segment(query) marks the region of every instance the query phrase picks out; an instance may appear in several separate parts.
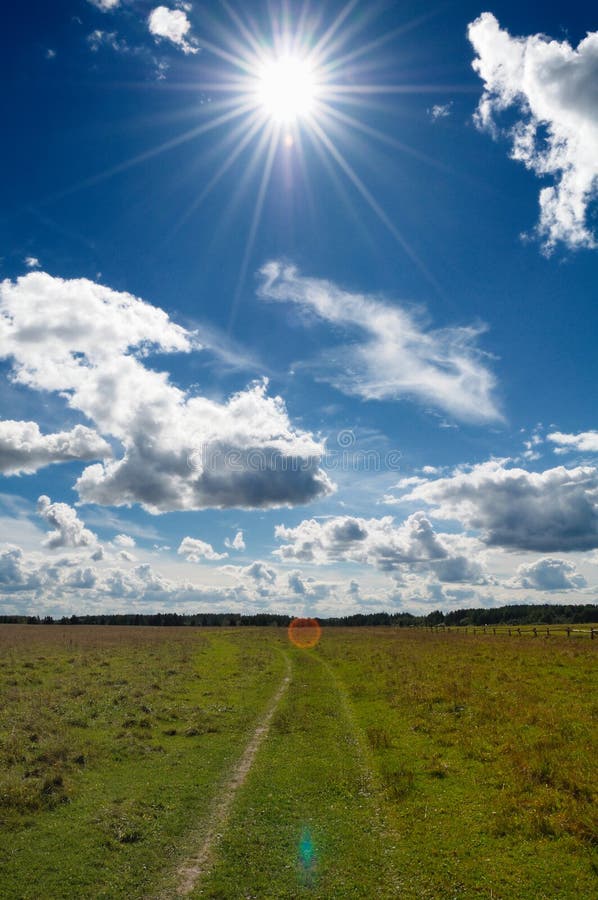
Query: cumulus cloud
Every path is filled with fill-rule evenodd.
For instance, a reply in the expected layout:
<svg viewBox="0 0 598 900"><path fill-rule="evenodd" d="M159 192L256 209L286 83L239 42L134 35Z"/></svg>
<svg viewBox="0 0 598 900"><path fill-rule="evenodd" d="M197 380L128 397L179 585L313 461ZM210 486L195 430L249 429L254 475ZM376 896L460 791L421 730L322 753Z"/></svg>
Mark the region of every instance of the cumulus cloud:
<svg viewBox="0 0 598 900"><path fill-rule="evenodd" d="M21 611L37 612L49 606L53 609L59 608L64 612L112 611L150 608L155 611L171 608L191 608L195 613L200 605L227 611L236 608L242 603L250 607L253 597L240 588L207 587L184 581L168 579L156 572L147 563L123 568L114 559L104 566L85 566L74 564L64 558L50 565L48 559L38 554L25 554L21 548L9 545L0 546L0 592L19 599Z"/></svg>
<svg viewBox="0 0 598 900"><path fill-rule="evenodd" d="M271 567L266 563L260 560L257 560L240 570L240 574L244 577L252 579L258 582L266 582L270 584L275 584L277 577L277 571Z"/></svg>
<svg viewBox="0 0 598 900"><path fill-rule="evenodd" d="M509 587L515 587L538 590L550 591L561 590L573 590L586 587L587 583L585 578L578 572L573 564L564 560L547 557L539 559L533 563L519 565L516 576L507 583Z"/></svg>
<svg viewBox="0 0 598 900"><path fill-rule="evenodd" d="M136 545L134 538L126 534L117 534L113 540L113 543L117 546L122 548L131 549L135 547Z"/></svg>
<svg viewBox="0 0 598 900"><path fill-rule="evenodd" d="M237 551L241 551L245 550L246 546L244 539L243 530L238 530L233 539L226 538L224 542L226 547L233 550Z"/></svg>
<svg viewBox="0 0 598 900"><path fill-rule="evenodd" d="M393 400L411 398L438 408L460 420L491 421L501 418L494 395L495 381L475 343L482 329L478 325L431 330L411 312L376 297L344 291L331 282L302 276L295 267L272 261L261 269L262 282L259 293L263 299L295 303L303 310L329 323L335 330L359 336L350 343L328 349L315 365L316 376L329 382L345 393L369 400Z"/></svg>
<svg viewBox="0 0 598 900"><path fill-rule="evenodd" d="M588 222L588 207L598 194L598 32L589 33L574 49L569 42L552 40L541 34L515 38L502 28L493 14L486 12L468 26L468 35L477 56L472 65L484 83L484 91L476 113L477 124L497 135L496 116L509 108L516 109L518 120L507 132L512 144L511 156L541 177L551 176L555 184L540 189L540 216L537 231L547 252L551 252L559 241L572 248L597 246Z"/></svg>
<svg viewBox="0 0 598 900"><path fill-rule="evenodd" d="M111 447L95 431L79 424L69 431L43 435L36 422L26 421L2 420L0 424L0 472L6 475L31 474L50 464L77 460L86 461L108 457L111 453Z"/></svg>
<svg viewBox="0 0 598 900"><path fill-rule="evenodd" d="M195 39L190 37L191 24L184 9L170 9L164 6L159 6L152 10L148 18L148 27L150 32L155 38L169 40L177 46L186 54L194 54L199 51L195 45Z"/></svg>
<svg viewBox="0 0 598 900"><path fill-rule="evenodd" d="M13 545L5 545L0 548L0 588L4 594L23 591L34 591L42 585L43 581L39 573L27 566L24 554L21 548Z"/></svg>
<svg viewBox="0 0 598 900"><path fill-rule="evenodd" d="M431 580L414 586L408 586L395 594L393 598L395 604L399 603L403 606L408 606L423 611L431 606L435 608L465 607L491 607L499 605L494 595L480 592L469 588L448 588L436 581Z"/></svg>
<svg viewBox="0 0 598 900"><path fill-rule="evenodd" d="M338 516L323 520L309 519L292 528L281 525L275 527L275 538L285 543L274 552L279 559L320 565L343 561L371 565L383 571L392 572L413 568L420 572L432 571L440 581L455 582L467 581L480 582L485 580L479 563L461 551L467 542L461 539L462 547L456 548L451 535L437 535L425 513L417 512L398 525L391 516L368 519L346 516Z"/></svg>
<svg viewBox="0 0 598 900"><path fill-rule="evenodd" d="M280 610L308 602L312 607L321 600L330 598L333 610L339 611L346 607L347 595L341 586L326 583L298 574L305 586L305 594L300 597L272 567L260 561L245 569L231 566L220 568L220 576L228 569L234 583L215 585L167 577L145 562L136 565L121 561L118 555L99 561L97 565L82 565L80 555L61 558L50 562L47 554L27 553L17 546L0 545L0 593L11 600L11 609L21 613L38 614L50 611L54 614L101 612L164 611L195 612L209 610L224 612L252 612L268 609Z"/></svg>
<svg viewBox="0 0 598 900"><path fill-rule="evenodd" d="M547 440L557 445L554 450L554 454L564 454L571 451L576 451L590 453L598 453L598 431L593 430L576 434L571 434L559 432L552 432L547 435Z"/></svg>
<svg viewBox="0 0 598 900"><path fill-rule="evenodd" d="M123 447L122 457L87 467L75 485L82 500L103 505L142 505L151 512L212 507L273 507L306 503L334 489L320 465L324 447L311 434L292 427L282 398L267 396L267 381L257 382L221 403L182 390L171 383L168 373L153 370L143 363L150 353L188 353L199 348L197 336L172 322L164 311L126 293L120 293L85 279L65 281L39 271L0 285L0 357L12 360L12 379L34 390L58 392L76 409L94 422L99 433L118 439Z"/></svg>
<svg viewBox="0 0 598 900"><path fill-rule="evenodd" d="M58 502L52 503L49 497L43 495L38 498L38 514L54 529L49 532L43 543L49 549L80 547L94 545L97 541L96 536L86 528L83 522L79 519L75 510L67 504Z"/></svg>
<svg viewBox="0 0 598 900"><path fill-rule="evenodd" d="M532 472L508 465L508 460L493 460L465 470L457 470L450 476L432 480L417 486L402 498L406 501L423 502L432 506L436 517L457 520L467 528L481 532L482 540L488 545L514 549L544 552L588 550L598 547L598 469L588 466L572 468L558 467L539 472Z"/></svg>
<svg viewBox="0 0 598 900"><path fill-rule="evenodd" d="M220 560L227 557L227 553L219 553L214 550L211 544L199 539L192 538L187 536L182 541L178 549L178 554L183 556L189 561L194 562L198 562L203 559L211 561Z"/></svg>
<svg viewBox="0 0 598 900"><path fill-rule="evenodd" d="M87 590L95 587L98 581L98 572L92 567L79 567L72 572L65 580L65 586L71 588Z"/></svg>
<svg viewBox="0 0 598 900"><path fill-rule="evenodd" d="M38 258L31 256L27 256L24 261L27 268L34 269L39 267L40 263Z"/></svg>
<svg viewBox="0 0 598 900"><path fill-rule="evenodd" d="M295 571L288 574L288 585L290 590L294 593L300 595L305 595L306 591L306 585L301 573L300 571Z"/></svg>

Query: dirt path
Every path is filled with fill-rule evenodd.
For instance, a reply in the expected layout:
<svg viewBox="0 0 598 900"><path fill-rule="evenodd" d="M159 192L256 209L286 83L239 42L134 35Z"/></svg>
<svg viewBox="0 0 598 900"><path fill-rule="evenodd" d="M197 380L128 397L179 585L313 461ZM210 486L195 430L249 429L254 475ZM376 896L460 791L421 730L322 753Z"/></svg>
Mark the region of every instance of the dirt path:
<svg viewBox="0 0 598 900"><path fill-rule="evenodd" d="M291 681L291 668L289 659L285 654L286 673L280 685L271 701L265 714L255 730L231 776L213 802L212 811L208 819L205 837L197 852L180 866L177 873L176 896L186 896L191 893L210 865L214 849L221 835L229 815L236 792L243 784L250 770L256 755L269 730L272 719L281 700Z"/></svg>

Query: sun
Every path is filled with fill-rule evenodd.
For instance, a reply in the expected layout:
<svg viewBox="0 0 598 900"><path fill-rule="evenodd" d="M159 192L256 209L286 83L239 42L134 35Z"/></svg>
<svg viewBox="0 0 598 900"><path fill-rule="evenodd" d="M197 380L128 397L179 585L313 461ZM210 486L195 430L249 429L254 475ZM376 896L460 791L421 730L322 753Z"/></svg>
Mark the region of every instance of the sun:
<svg viewBox="0 0 598 900"><path fill-rule="evenodd" d="M317 83L314 71L309 61L296 56L284 55L263 63L258 74L257 95L258 104L271 121L281 124L291 124L313 112L317 95Z"/></svg>

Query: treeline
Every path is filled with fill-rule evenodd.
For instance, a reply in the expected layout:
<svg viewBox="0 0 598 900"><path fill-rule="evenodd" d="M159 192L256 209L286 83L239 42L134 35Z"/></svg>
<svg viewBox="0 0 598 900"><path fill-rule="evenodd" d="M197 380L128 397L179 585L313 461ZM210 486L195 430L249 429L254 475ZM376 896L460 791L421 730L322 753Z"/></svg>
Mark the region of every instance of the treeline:
<svg viewBox="0 0 598 900"><path fill-rule="evenodd" d="M397 627L430 626L537 625L577 624L598 622L598 604L572 605L554 605L517 604L493 608L482 608L455 610L447 613L437 610L423 616L417 616L406 612L358 614L342 617L318 618L322 625L332 627L392 626ZM264 613L249 615L226 613L198 613L192 614L159 613L155 614L112 614L71 616L59 618L34 616L0 615L0 624L100 625L224 627L237 626L273 626L286 627L292 620L291 616L275 613Z"/></svg>
<svg viewBox="0 0 598 900"><path fill-rule="evenodd" d="M156 614L110 614L74 615L55 619L51 616L0 616L0 624L35 624L84 625L156 626L191 626L195 627L262 626L276 625L287 627L293 617L280 614L261 614L247 615L227 613L200 613L192 614L158 613Z"/></svg>
<svg viewBox="0 0 598 900"><path fill-rule="evenodd" d="M488 609L471 609L452 611L448 613L436 612L431 614L428 618L436 617L437 621L430 622L430 624L461 625L529 625L542 624L546 625L594 623L598 621L598 604L573 605L575 604L543 605L515 604L506 606Z"/></svg>

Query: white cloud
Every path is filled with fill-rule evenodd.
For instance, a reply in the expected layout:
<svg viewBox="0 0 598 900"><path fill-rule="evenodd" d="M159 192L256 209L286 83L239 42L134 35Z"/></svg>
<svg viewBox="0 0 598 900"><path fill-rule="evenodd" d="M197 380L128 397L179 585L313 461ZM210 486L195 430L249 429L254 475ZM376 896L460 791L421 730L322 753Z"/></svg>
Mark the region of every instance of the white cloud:
<svg viewBox="0 0 598 900"><path fill-rule="evenodd" d="M52 503L49 497L43 495L38 498L38 513L48 524L52 526L53 530L47 534L44 545L50 549L65 548L73 548L93 545L97 543L97 538L84 524L78 517L76 511L66 503Z"/></svg>
<svg viewBox="0 0 598 900"><path fill-rule="evenodd" d="M274 507L308 502L331 491L334 487L319 465L325 448L311 434L292 427L282 398L267 396L267 381L255 383L221 403L184 391L172 384L167 373L144 366L144 359L153 352L190 352L199 348L196 336L172 322L164 311L126 293L119 293L85 279L65 281L37 271L15 281L0 283L0 357L13 360L12 379L34 390L57 392L95 424L99 433L121 441L122 457L86 468L75 485L83 501L105 505L141 504L151 512L212 507Z"/></svg>
<svg viewBox="0 0 598 900"><path fill-rule="evenodd" d="M305 595L306 589L305 581L302 576L302 572L295 571L288 574L288 585L290 590L294 593L300 595Z"/></svg>
<svg viewBox="0 0 598 900"><path fill-rule="evenodd" d="M25 557L21 548L11 545L3 545L0 549L0 588L3 593L27 591L34 591L40 587L43 581L39 574L27 567Z"/></svg>
<svg viewBox="0 0 598 900"><path fill-rule="evenodd" d="M464 538L437 534L423 512L416 512L398 526L391 516L369 519L347 516L340 516L322 520L309 519L292 528L281 525L275 527L275 538L286 543L274 552L279 559L320 565L338 562L350 562L374 566L383 571L399 573L414 569L420 572L432 571L441 582L481 582L485 580L481 567L470 555L475 542ZM462 545L456 547L455 539Z"/></svg>
<svg viewBox="0 0 598 900"><path fill-rule="evenodd" d="M226 538L224 542L226 547L233 550L237 551L241 551L245 550L246 546L242 530L238 530L233 539Z"/></svg>
<svg viewBox="0 0 598 900"><path fill-rule="evenodd" d="M121 0L87 0L89 2L103 12L111 11L117 8L120 4Z"/></svg>
<svg viewBox="0 0 598 900"><path fill-rule="evenodd" d="M100 29L96 29L87 36L87 41L93 53L97 52L102 45L110 48L116 52L126 53L132 50L125 39L119 38L117 32L107 32Z"/></svg>
<svg viewBox="0 0 598 900"><path fill-rule="evenodd" d="M559 432L552 432L547 435L547 440L557 445L554 451L557 454L563 454L572 451L576 451L588 453L598 453L598 431L589 431L576 434L571 434Z"/></svg>
<svg viewBox="0 0 598 900"><path fill-rule="evenodd" d="M451 115L453 103L450 101L444 104L438 104L434 105L428 110L428 114L433 121L436 121L440 119L447 118Z"/></svg>
<svg viewBox="0 0 598 900"><path fill-rule="evenodd" d="M36 422L26 421L0 420L0 472L6 475L23 474L30 474L50 464L77 460L87 461L111 456L111 447L95 431L82 425L77 425L70 431L43 435Z"/></svg>
<svg viewBox="0 0 598 900"><path fill-rule="evenodd" d="M34 269L39 267L40 263L38 258L31 256L25 258L24 262L27 268Z"/></svg>
<svg viewBox="0 0 598 900"><path fill-rule="evenodd" d="M136 557L127 551L128 550L122 550L118 551L117 556L120 559L126 562L132 563L136 561Z"/></svg>
<svg viewBox="0 0 598 900"><path fill-rule="evenodd" d="M275 584L277 577L277 571L261 560L257 560L240 570L240 575L258 582L266 582L270 584Z"/></svg>
<svg viewBox="0 0 598 900"><path fill-rule="evenodd" d="M414 488L402 499L406 501L424 502L432 506L436 517L457 520L467 528L482 532L482 540L492 546L543 552L589 550L598 547L598 469L588 466L573 468L558 467L540 472L532 472L516 467L508 467L508 460L494 460L473 466L470 470L458 469L450 476L429 481Z"/></svg>
<svg viewBox="0 0 598 900"><path fill-rule="evenodd" d="M578 572L572 563L563 560L546 557L539 559L533 563L520 565L514 578L509 582L507 586L538 590L553 591L575 590L586 587L587 583L585 578Z"/></svg>
<svg viewBox="0 0 598 900"><path fill-rule="evenodd" d="M98 579L98 572L92 567L81 567L76 569L66 578L64 583L66 587L70 588L88 590L96 586Z"/></svg>
<svg viewBox="0 0 598 900"><path fill-rule="evenodd" d="M193 54L198 52L198 48L194 46L195 42L193 38L188 39L191 25L185 11L181 9L170 9L164 6L157 6L150 14L148 18L149 31L154 37L167 39L176 45L186 54Z"/></svg>
<svg viewBox="0 0 598 900"><path fill-rule="evenodd" d="M525 37L513 37L501 27L493 14L486 12L468 26L468 34L477 56L472 66L484 82L484 90L476 115L477 124L497 135L496 116L513 106L520 117L508 132L512 142L511 156L541 177L552 176L555 185L542 188L539 195L540 217L537 230L547 252L551 252L559 241L571 247L596 247L596 241L587 221L588 205L597 197L598 177L598 93L598 32L589 33L575 49L566 41L551 40L541 33Z"/></svg>
<svg viewBox="0 0 598 900"><path fill-rule="evenodd" d="M214 550L211 544L199 539L195 539L187 536L182 541L177 552L191 562L198 562L203 559L211 561L224 559L229 555L226 553L219 553Z"/></svg>
<svg viewBox="0 0 598 900"><path fill-rule="evenodd" d="M501 419L494 395L495 378L487 368L475 343L482 329L475 325L434 330L428 329L409 311L375 297L347 292L328 281L301 276L295 267L272 261L261 270L262 282L260 294L264 299L292 302L340 330L360 336L349 344L329 347L316 364L316 375L345 393L371 400L392 400L410 398L437 407L461 420L489 421Z"/></svg>
<svg viewBox="0 0 598 900"><path fill-rule="evenodd" d="M130 549L135 547L136 543L133 537L123 533L124 534L119 534L114 537L113 542L116 546L123 548Z"/></svg>

